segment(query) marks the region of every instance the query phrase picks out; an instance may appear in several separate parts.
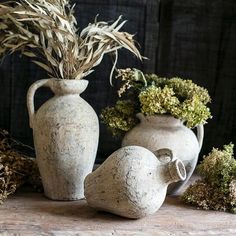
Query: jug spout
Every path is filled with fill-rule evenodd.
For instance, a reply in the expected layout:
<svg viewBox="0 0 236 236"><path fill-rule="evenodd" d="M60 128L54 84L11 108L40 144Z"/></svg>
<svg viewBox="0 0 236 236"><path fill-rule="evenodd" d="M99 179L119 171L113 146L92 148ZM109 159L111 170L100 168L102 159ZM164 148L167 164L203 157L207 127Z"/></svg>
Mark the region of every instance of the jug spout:
<svg viewBox="0 0 236 236"><path fill-rule="evenodd" d="M184 181L186 178L186 170L184 165L182 161L178 159L175 160L170 162L166 164L165 165L165 169L166 169L165 173L166 182L169 184L180 181Z"/></svg>

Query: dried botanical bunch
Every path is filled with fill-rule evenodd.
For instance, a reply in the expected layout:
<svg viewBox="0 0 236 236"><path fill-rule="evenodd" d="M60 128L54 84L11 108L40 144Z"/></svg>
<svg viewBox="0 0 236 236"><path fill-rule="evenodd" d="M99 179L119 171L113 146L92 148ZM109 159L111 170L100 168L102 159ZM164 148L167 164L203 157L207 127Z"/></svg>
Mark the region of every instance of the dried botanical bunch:
<svg viewBox="0 0 236 236"><path fill-rule="evenodd" d="M101 116L102 121L107 125L114 135L124 132L126 132L135 126L138 122L135 117L137 113L142 113L145 115L169 114L185 122L187 127L192 128L200 124L206 124L207 119L211 118L211 114L207 105L211 100L207 90L195 84L190 80L184 80L180 78L161 78L154 74L143 74L141 70L127 68L129 69L118 70L117 78L122 80L123 84L117 93L121 97L123 96L127 99L118 100L117 104L113 107L108 107L103 110ZM130 110L129 106L132 106L132 111L128 115L123 111ZM118 104L123 104L124 109L122 110L118 109Z"/></svg>
<svg viewBox="0 0 236 236"><path fill-rule="evenodd" d="M236 161L233 156L233 144L228 144L230 145L225 145L223 150L219 150L215 148L213 148L212 152L206 156L204 158L201 164L197 168L198 172L202 178L193 184L186 190L182 196L182 200L187 203L198 207L199 208L207 210L209 209L221 211L228 211L236 214Z"/></svg>
<svg viewBox="0 0 236 236"><path fill-rule="evenodd" d="M138 122L138 119L134 116L133 115L135 112L135 107L131 100L118 100L114 107L108 107L104 109L101 115L101 119L106 122L106 124L113 134L119 136L121 131L126 132L133 128Z"/></svg>
<svg viewBox="0 0 236 236"><path fill-rule="evenodd" d="M40 177L37 165L34 158L29 157L16 150L15 151L15 147L26 147L22 144L10 138L8 133L4 130L0 130L0 205L6 200L9 195L14 193L18 187L22 186L23 184L28 183L32 185L36 190L41 190L42 186Z"/></svg>
<svg viewBox="0 0 236 236"><path fill-rule="evenodd" d="M22 54L31 58L33 62L47 71L50 77L62 79L80 79L86 76L92 72L94 67L100 64L105 54L110 53L115 54L116 59L111 74L114 70L118 55L119 48L125 48L135 55L140 59L142 59L133 39L133 35L119 31L125 23L120 16L111 26L106 22L97 22L97 20L92 24L90 24L78 34L77 22L74 16L74 6L71 6L69 0L21 0L19 1L11 1L4 4L0 4L0 55L20 51Z"/></svg>

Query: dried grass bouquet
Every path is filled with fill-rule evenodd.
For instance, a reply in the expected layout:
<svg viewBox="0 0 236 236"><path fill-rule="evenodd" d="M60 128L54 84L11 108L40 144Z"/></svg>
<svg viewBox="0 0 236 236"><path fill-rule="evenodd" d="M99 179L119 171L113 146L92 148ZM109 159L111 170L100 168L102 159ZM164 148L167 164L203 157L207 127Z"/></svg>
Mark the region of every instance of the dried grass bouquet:
<svg viewBox="0 0 236 236"><path fill-rule="evenodd" d="M115 56L115 62L111 74L114 70L118 55L118 49L125 48L141 59L142 59L133 39L133 35L128 33L119 31L125 23L120 16L111 26L106 22L98 22L96 19L94 23L90 24L78 34L78 24L73 14L74 5L72 6L69 0L21 0L19 1L9 1L0 5L0 55L19 51L24 55L30 57L34 63L41 67L48 72L50 77L62 79L80 79L93 72L93 68L101 63L104 55L112 52Z"/></svg>

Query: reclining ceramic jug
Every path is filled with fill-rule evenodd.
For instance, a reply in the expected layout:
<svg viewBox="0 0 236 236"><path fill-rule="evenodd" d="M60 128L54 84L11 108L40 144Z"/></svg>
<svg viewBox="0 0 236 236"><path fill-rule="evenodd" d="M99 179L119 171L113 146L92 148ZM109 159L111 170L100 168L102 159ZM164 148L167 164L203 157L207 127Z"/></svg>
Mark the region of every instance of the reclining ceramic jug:
<svg viewBox="0 0 236 236"><path fill-rule="evenodd" d="M126 146L135 145L144 147L153 152L159 149L167 148L173 151L174 155L178 158L184 163L186 170L187 176L185 181L172 184L168 189L168 194L177 194L180 190L187 182L191 176L196 166L198 160L198 156L201 149L204 135L204 130L202 125L197 126L197 137L193 131L185 126L181 120L177 119L170 115L163 115L145 116L140 113L136 115L140 121L140 123L127 133L123 139L122 146Z"/></svg>
<svg viewBox="0 0 236 236"><path fill-rule="evenodd" d="M155 213L162 205L166 196L167 186L171 183L182 180L183 181L186 177L185 167L181 161L177 159L166 163L160 162L156 156L150 151L142 147L136 146L128 146L122 148L111 154L101 166L92 173L87 176L85 180L85 195L88 205L99 210L106 211L125 217L134 219L143 217L147 215Z"/></svg>

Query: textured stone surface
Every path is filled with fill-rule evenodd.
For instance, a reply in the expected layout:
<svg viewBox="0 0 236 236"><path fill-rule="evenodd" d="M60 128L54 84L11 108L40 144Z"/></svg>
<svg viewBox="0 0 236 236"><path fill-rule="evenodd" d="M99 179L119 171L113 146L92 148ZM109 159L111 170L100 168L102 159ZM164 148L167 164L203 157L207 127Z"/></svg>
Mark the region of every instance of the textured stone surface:
<svg viewBox="0 0 236 236"><path fill-rule="evenodd" d="M179 160L163 164L159 161L153 153L143 147L133 146L128 146L122 148L111 154L103 164L96 170L85 178L85 195L88 205L99 210L103 210L129 218L140 218L156 212L165 200L167 187L170 183L186 179L186 174L183 163Z"/></svg>
<svg viewBox="0 0 236 236"><path fill-rule="evenodd" d="M28 104L30 120L30 124L33 129L37 160L43 183L45 194L48 197L55 200L76 200L84 197L84 187L83 185L84 179L92 170L94 163L98 144L99 128L97 115L89 104L79 96L86 89L88 82L84 80L77 81L73 80L41 80L32 85L28 94ZM35 113L33 104L34 92L41 86L48 86L55 94L55 96L42 105L39 110Z"/></svg>
<svg viewBox="0 0 236 236"><path fill-rule="evenodd" d="M194 170L197 163L198 157L199 152L202 145L203 139L203 127L201 126L198 127L198 139L195 135L190 129L183 125L181 121L174 118L168 115L144 116L141 113L137 115L141 122L135 127L125 135L124 140L123 138L122 146L136 145L144 147L155 153L158 149L162 149L166 148L170 149L175 157L183 161L187 173L187 177L185 181L172 184L168 189L168 193L173 194L177 193L182 186L188 181L192 174Z"/></svg>

